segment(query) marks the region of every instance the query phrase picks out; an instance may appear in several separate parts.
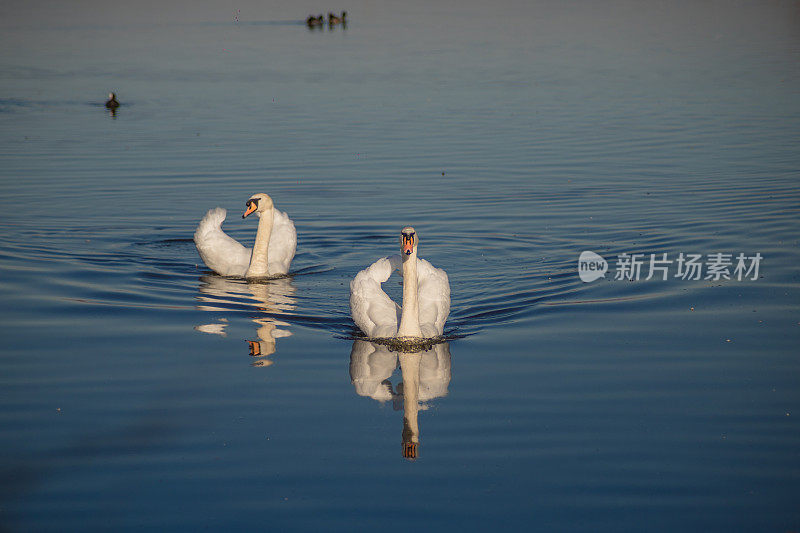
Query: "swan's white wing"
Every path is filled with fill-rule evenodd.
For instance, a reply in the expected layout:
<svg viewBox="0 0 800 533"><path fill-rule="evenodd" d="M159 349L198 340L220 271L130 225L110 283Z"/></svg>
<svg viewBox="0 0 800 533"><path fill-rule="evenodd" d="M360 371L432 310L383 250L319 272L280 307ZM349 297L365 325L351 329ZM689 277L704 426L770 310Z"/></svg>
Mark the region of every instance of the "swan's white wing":
<svg viewBox="0 0 800 533"><path fill-rule="evenodd" d="M268 259L269 257L268 270L270 275L280 274L284 274L288 272L290 264L295 254L297 238L295 227L293 223L286 213L273 208L273 225L268 248Z"/></svg>
<svg viewBox="0 0 800 533"><path fill-rule="evenodd" d="M225 276L244 276L249 266L251 253L251 249L245 247L222 231L221 226L226 217L226 210L218 207L209 210L199 224L194 235L194 242L203 261L209 268L218 274Z"/></svg>
<svg viewBox="0 0 800 533"><path fill-rule="evenodd" d="M417 268L418 282L419 322L424 337L431 337L441 335L450 310L450 289L448 276L444 270L435 267L425 260L418 258Z"/></svg>
<svg viewBox="0 0 800 533"><path fill-rule="evenodd" d="M350 284L350 300L351 314L356 325L369 337L377 338L390 337L396 335L399 319L399 306L389 298L387 294L381 289L381 284L387 280L393 271L399 267L401 260L399 256L394 256L387 258L382 258L357 274Z"/></svg>

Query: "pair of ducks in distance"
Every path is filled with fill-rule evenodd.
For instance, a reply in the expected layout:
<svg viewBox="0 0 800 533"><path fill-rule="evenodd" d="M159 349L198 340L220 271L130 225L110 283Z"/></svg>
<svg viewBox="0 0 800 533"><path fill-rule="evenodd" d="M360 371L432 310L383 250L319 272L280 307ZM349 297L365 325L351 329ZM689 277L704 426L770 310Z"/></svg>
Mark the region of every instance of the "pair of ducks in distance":
<svg viewBox="0 0 800 533"><path fill-rule="evenodd" d="M445 271L434 266L417 256L419 238L413 227L404 227L400 234L400 254L382 258L358 273L350 283L350 307L353 321L367 337L375 339L397 339L403 342L414 342L441 336L450 310L450 290L448 277ZM266 193L252 195L247 201L242 219L254 213L259 219L255 242L252 249L246 247L225 233L220 227L226 217L226 210L219 207L210 209L200 222L194 235L194 242L204 263L218 275L258 279L285 275L295 254L297 239L295 227L288 215L274 207L272 199ZM394 270L399 270L403 277L402 306L391 300L381 287L382 283L388 280Z"/></svg>
<svg viewBox="0 0 800 533"><path fill-rule="evenodd" d="M345 24L347 23L346 16L347 15L346 11L341 11L341 17L329 12L328 17L328 22L329 26L333 26L340 23ZM310 16L306 19L306 23L308 27L320 27L324 25L325 21L324 17L321 13L318 17Z"/></svg>

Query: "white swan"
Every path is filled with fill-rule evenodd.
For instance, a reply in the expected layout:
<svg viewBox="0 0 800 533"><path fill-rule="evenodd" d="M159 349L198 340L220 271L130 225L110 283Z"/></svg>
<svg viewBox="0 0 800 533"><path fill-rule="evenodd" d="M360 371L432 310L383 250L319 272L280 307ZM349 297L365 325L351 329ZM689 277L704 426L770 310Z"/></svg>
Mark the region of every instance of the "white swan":
<svg viewBox="0 0 800 533"><path fill-rule="evenodd" d="M350 304L353 320L363 333L372 338L397 338L404 339L429 338L442 335L445 322L450 311L450 290L448 277L445 271L432 266L427 260L417 258L418 237L413 227L406 227L400 232L401 255L380 259L357 274L350 284ZM402 308L390 299L381 287L395 269L400 269L403 276Z"/></svg>
<svg viewBox="0 0 800 533"><path fill-rule="evenodd" d="M246 203L247 208L242 219L255 212L260 219L253 249L247 248L221 230L221 225L226 217L226 210L218 207L208 211L199 224L194 235L194 240L198 251L205 264L219 275L252 278L258 278L286 274L296 249L296 232L293 222L286 214L274 208L272 199L266 194L260 193L252 196Z"/></svg>

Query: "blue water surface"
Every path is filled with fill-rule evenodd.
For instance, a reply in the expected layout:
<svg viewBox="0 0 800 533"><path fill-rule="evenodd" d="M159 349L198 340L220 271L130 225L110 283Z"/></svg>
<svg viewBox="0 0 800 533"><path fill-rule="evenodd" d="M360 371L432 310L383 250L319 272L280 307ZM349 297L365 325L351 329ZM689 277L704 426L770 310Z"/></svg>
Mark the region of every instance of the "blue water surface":
<svg viewBox="0 0 800 533"><path fill-rule="evenodd" d="M0 6L0 530L321 530L778 531L800 530L800 278L800 150L800 13L795 2L674 4L655 2L376 3L359 0L349 5L226 3L7 2ZM412 224L420 235L419 254L448 273L453 297L445 344L411 355L360 341L348 305L350 279L369 263L397 251L399 229ZM289 277L255 284L216 276L203 265L192 243L194 228L209 207L227 208L227 233L250 245L256 224L238 217L246 199L264 191L297 225L298 246ZM578 256L592 250L609 262L605 277L587 284L578 276ZM698 280L676 277L680 254L700 254L704 270ZM307 29L308 14L347 11L348 25ZM616 279L621 254L643 254L639 279ZM710 254L731 254L727 277L707 276ZM759 272L737 279L737 255L760 256ZM669 274L648 277L650 258L665 255ZM102 105L111 90L123 104L113 115ZM409 431L419 440L414 458L404 457ZM386 283L387 293L400 296L399 276Z"/></svg>

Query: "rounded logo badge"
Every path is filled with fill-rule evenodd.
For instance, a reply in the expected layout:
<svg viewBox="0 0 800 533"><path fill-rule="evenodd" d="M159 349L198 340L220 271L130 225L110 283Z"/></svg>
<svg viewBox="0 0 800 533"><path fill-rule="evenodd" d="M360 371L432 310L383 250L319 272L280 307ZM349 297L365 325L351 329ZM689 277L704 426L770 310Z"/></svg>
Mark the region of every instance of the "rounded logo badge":
<svg viewBox="0 0 800 533"><path fill-rule="evenodd" d="M589 283L604 276L608 269L608 263L603 257L591 251L584 251L579 255L578 266L578 271L580 279L584 282Z"/></svg>

